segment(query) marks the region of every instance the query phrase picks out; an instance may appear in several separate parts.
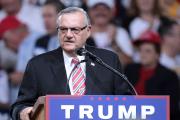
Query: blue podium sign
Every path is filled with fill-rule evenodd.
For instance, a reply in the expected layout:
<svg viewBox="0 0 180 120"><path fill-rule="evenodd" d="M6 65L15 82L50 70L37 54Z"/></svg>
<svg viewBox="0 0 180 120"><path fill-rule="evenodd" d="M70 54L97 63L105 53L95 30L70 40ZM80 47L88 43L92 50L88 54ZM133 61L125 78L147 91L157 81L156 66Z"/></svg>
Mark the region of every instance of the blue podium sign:
<svg viewBox="0 0 180 120"><path fill-rule="evenodd" d="M79 96L49 95L47 96L46 97L46 119L49 120L90 120L88 119L99 120L107 119L114 120L170 120L170 114L169 110L170 110L169 100L169 96L121 96L115 95L117 96L109 95L95 95Z"/></svg>

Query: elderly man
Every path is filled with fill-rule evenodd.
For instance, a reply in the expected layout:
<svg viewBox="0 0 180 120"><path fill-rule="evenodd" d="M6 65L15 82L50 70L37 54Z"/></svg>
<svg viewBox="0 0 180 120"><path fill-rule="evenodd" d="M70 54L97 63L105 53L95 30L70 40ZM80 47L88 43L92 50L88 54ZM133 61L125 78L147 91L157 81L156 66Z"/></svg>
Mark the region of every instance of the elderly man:
<svg viewBox="0 0 180 120"><path fill-rule="evenodd" d="M117 55L112 52L105 50L92 47L85 46L85 43L91 32L91 28L88 16L86 12L83 9L75 7L71 7L65 9L60 12L58 18L57 22L58 28L58 34L60 41L61 47L53 51L39 55L29 61L26 70L20 89L18 98L15 104L12 105L11 114L14 120L19 118L23 120L28 120L29 118L28 114L30 113L35 102L39 96L43 96L49 94L60 94L83 95L89 94L91 95L102 94L106 95L121 94L129 94L130 90L125 82L119 77L115 75L110 71L106 69L102 66L93 62L90 58L82 56L78 56L75 51L75 50L79 48L84 47L91 52L98 56L114 68L121 71L121 66ZM86 59L88 61L79 65L76 68L74 67L78 60L80 61Z"/></svg>

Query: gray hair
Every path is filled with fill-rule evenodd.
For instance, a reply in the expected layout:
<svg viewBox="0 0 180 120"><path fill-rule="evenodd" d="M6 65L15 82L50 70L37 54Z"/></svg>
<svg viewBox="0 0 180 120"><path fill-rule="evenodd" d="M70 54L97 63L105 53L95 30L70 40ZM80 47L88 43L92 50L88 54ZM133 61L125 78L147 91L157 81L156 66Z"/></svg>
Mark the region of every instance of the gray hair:
<svg viewBox="0 0 180 120"><path fill-rule="evenodd" d="M65 14L79 12L83 13L83 14L85 18L85 24L90 25L91 25L89 16L88 15L86 11L81 8L77 7L68 7L68 8L61 10L58 14L57 21L56 22L58 26L58 23L60 19L59 20L60 16L61 16Z"/></svg>

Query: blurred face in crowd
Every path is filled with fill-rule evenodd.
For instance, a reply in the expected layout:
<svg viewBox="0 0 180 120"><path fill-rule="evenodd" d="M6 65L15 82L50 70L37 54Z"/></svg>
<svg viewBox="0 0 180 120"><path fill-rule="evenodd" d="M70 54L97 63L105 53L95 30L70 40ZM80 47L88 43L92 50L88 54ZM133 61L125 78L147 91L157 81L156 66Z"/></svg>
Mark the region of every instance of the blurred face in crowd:
<svg viewBox="0 0 180 120"><path fill-rule="evenodd" d="M154 4L155 0L136 0L137 4L136 2L137 6L142 13L142 11L145 12L149 12L153 11L154 7Z"/></svg>
<svg viewBox="0 0 180 120"><path fill-rule="evenodd" d="M19 46L22 41L22 33L24 29L25 28L20 27L12 30L9 30L4 33L3 38L5 41L7 47L14 51L17 51Z"/></svg>
<svg viewBox="0 0 180 120"><path fill-rule="evenodd" d="M50 5L47 5L43 6L43 17L45 26L48 33L49 34L51 35L56 33L56 24L57 14L58 14L55 7L54 6L49 4Z"/></svg>
<svg viewBox="0 0 180 120"><path fill-rule="evenodd" d="M21 0L0 0L0 3L3 9L9 14L14 14L16 11L17 13L20 8L21 4Z"/></svg>
<svg viewBox="0 0 180 120"><path fill-rule="evenodd" d="M87 39L90 35L90 26L88 24L87 20L85 16L82 12L74 12L72 13L68 13L61 15L58 19L58 34L60 38L60 42L61 46L65 52L69 53L74 55L74 52L76 49L84 46Z"/></svg>
<svg viewBox="0 0 180 120"><path fill-rule="evenodd" d="M180 40L180 27L176 24L174 24L167 34L163 36L163 43L165 46L169 46L169 48L171 48L173 50L178 51L179 50Z"/></svg>
<svg viewBox="0 0 180 120"><path fill-rule="evenodd" d="M148 67L148 66L152 66L157 64L159 58L159 54L156 52L155 47L152 43L143 43L139 46L140 60L142 65Z"/></svg>
<svg viewBox="0 0 180 120"><path fill-rule="evenodd" d="M89 13L93 24L98 25L102 25L100 26L108 24L109 22L112 18L112 10L108 7L107 6L102 4L98 4L98 5L93 6L95 7L90 8L90 12Z"/></svg>
<svg viewBox="0 0 180 120"><path fill-rule="evenodd" d="M177 0L162 0L167 4L172 4Z"/></svg>

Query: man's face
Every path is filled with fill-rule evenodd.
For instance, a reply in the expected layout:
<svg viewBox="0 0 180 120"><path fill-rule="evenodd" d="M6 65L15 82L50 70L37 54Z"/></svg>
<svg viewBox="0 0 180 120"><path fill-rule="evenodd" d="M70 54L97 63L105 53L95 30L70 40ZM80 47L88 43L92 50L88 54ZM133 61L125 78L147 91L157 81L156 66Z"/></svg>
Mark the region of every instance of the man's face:
<svg viewBox="0 0 180 120"><path fill-rule="evenodd" d="M109 23L109 22L112 18L112 10L106 6L104 5L98 4L100 5L93 6L95 7L90 8L90 12L89 13L92 20L93 24L100 25L105 25Z"/></svg>
<svg viewBox="0 0 180 120"><path fill-rule="evenodd" d="M0 5L1 3L2 7L8 14L13 12L16 11L18 4L20 4L20 0L0 0Z"/></svg>
<svg viewBox="0 0 180 120"><path fill-rule="evenodd" d="M43 8L43 16L44 22L46 29L49 34L53 34L56 33L56 25L57 13L55 7L51 5L45 5Z"/></svg>
<svg viewBox="0 0 180 120"><path fill-rule="evenodd" d="M153 10L155 0L136 0L138 8L141 10L139 11L143 11L148 12Z"/></svg>
<svg viewBox="0 0 180 120"><path fill-rule="evenodd" d="M18 29L9 30L4 33L3 37L7 47L14 51L17 51L22 40L21 38L21 34L22 34L20 30L20 28L16 28Z"/></svg>
<svg viewBox="0 0 180 120"><path fill-rule="evenodd" d="M157 52L156 53L155 48L153 44L149 43L143 43L139 46L140 60L142 65L146 66L150 66L156 64L158 62L159 56Z"/></svg>
<svg viewBox="0 0 180 120"><path fill-rule="evenodd" d="M165 44L170 47L176 51L180 50L179 49L180 41L180 29L178 25L173 25L172 28L169 33L166 34L163 38L163 40L164 44Z"/></svg>
<svg viewBox="0 0 180 120"><path fill-rule="evenodd" d="M75 12L73 13L68 13L63 15L59 17L59 21L58 25L59 29L58 35L59 35L61 47L62 47L64 51L70 54L74 54L74 52L76 49L84 46L87 39L90 35L90 26L88 26L84 15L80 12Z"/></svg>

